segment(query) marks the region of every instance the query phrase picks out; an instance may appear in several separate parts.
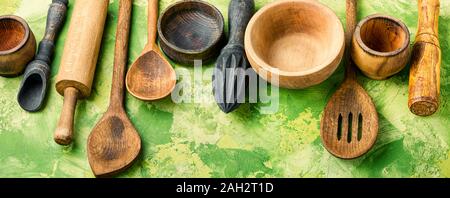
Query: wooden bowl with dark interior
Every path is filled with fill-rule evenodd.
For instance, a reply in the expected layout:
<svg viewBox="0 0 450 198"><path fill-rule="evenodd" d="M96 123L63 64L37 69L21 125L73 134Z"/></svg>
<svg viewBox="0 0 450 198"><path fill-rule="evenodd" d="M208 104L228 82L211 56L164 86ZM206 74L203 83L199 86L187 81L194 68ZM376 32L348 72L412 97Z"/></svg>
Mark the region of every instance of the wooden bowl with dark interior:
<svg viewBox="0 0 450 198"><path fill-rule="evenodd" d="M34 36L31 30L25 20L17 16L9 15L4 16L0 16L0 76L13 77L22 74L28 62L32 60L35 55L36 49L36 41Z"/></svg>
<svg viewBox="0 0 450 198"><path fill-rule="evenodd" d="M165 54L174 61L185 64L193 64L195 60L201 60L205 63L213 60L219 55L220 51L224 44L224 20L222 15L218 9L212 5L203 1L191 0L186 1L181 1L172 5L166 9L160 17L158 23L158 32L160 40L160 45Z"/></svg>
<svg viewBox="0 0 450 198"><path fill-rule="evenodd" d="M411 52L410 47L410 34L406 25L401 21L392 17L379 14L368 16L357 24L353 38L351 54L355 63L366 76L373 79L379 80L387 78L401 71L409 61Z"/></svg>
<svg viewBox="0 0 450 198"><path fill-rule="evenodd" d="M345 48L344 39L344 32L342 24L337 16L331 9L317 1L305 0L286 0L282 1L276 1L267 5L258 11L250 21L245 34L245 47L248 59L253 68L261 77L275 85L285 88L296 89L304 88L319 84L331 76L338 66L343 56Z"/></svg>

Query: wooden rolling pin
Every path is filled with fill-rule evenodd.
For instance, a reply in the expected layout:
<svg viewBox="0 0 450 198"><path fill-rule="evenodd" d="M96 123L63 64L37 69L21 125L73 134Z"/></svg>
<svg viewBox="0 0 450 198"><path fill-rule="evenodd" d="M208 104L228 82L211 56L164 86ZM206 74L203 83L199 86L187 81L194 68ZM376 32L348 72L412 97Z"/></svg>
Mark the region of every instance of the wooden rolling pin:
<svg viewBox="0 0 450 198"><path fill-rule="evenodd" d="M59 93L64 96L64 103L60 119L54 135L54 139L58 144L67 145L71 143L73 135L73 125L75 109L78 98L87 98L90 94L92 85L103 33L108 8L109 0L77 0L74 9L72 16L68 35L66 40L60 67L59 72L57 77L56 88Z"/></svg>
<svg viewBox="0 0 450 198"><path fill-rule="evenodd" d="M413 113L420 116L428 116L434 114L437 110L439 106L440 84L440 76L441 52L438 35L438 23L440 7L440 3L439 0L418 0L419 16L419 21L417 34L413 50L411 65L409 87L409 97L408 104L411 111Z"/></svg>

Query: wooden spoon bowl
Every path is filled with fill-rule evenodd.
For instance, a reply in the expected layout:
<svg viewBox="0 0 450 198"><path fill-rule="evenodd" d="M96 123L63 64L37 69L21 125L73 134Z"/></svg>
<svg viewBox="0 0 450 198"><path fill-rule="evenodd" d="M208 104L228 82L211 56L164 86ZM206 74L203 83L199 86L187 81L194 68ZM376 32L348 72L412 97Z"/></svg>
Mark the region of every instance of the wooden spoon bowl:
<svg viewBox="0 0 450 198"><path fill-rule="evenodd" d="M332 154L337 157L345 159L351 159L359 157L368 152L376 142L378 131L378 115L375 107L370 97L367 93L356 81L346 80L330 99L324 111L321 123L321 138L326 149Z"/></svg>
<svg viewBox="0 0 450 198"><path fill-rule="evenodd" d="M351 54L355 63L365 75L373 79L381 80L391 76L401 71L406 65L408 63L411 52L410 47L410 34L406 25L401 21L393 17L382 15L371 15L362 20L356 27L353 37Z"/></svg>
<svg viewBox="0 0 450 198"><path fill-rule="evenodd" d="M126 76L126 86L131 95L143 101L151 101L163 98L169 95L175 87L176 81L176 72L162 54L159 48L155 43L156 39L158 11L158 0L148 0L148 42L139 58L131 66Z"/></svg>
<svg viewBox="0 0 450 198"><path fill-rule="evenodd" d="M36 49L36 41L33 33L29 27L25 20L17 16L9 15L5 16L0 16L0 75L10 77L16 76L20 74L24 71L26 64L32 60L35 55Z"/></svg>
<svg viewBox="0 0 450 198"><path fill-rule="evenodd" d="M252 66L261 77L281 87L294 89L307 87L321 83L329 77L337 68L343 56L344 50L344 31L341 23L339 19L333 11L319 2L306 0L287 0L285 1L277 1L266 6L257 12L251 20L246 30L245 43L246 52L249 60ZM280 82L273 82L274 77Z"/></svg>
<svg viewBox="0 0 450 198"><path fill-rule="evenodd" d="M176 80L176 73L168 61L160 54L159 50L156 45L153 50L147 52L140 56L133 64L127 75L126 81L126 85L129 92L135 97L141 100L146 101L151 101L160 99L165 97L171 93L175 86Z"/></svg>
<svg viewBox="0 0 450 198"><path fill-rule="evenodd" d="M187 64L193 64L195 60L201 60L204 62L209 62L219 55L221 48L224 44L224 20L222 15L218 9L212 5L203 1L189 0L176 3L165 10L158 22L158 35L159 33L161 47L166 55L176 62Z"/></svg>
<svg viewBox="0 0 450 198"><path fill-rule="evenodd" d="M97 177L104 177L113 175L128 168L137 157L140 152L141 146L141 140L137 131L127 116L126 112L120 108L109 109L92 131L88 139L88 157L92 170Z"/></svg>

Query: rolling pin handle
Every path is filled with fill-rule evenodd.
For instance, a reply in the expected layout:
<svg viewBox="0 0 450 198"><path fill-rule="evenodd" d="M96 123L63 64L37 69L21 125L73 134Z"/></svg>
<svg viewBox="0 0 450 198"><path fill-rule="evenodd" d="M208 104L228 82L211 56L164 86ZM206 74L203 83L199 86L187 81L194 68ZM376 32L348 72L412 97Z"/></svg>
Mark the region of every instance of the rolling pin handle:
<svg viewBox="0 0 450 198"><path fill-rule="evenodd" d="M55 142L61 145L68 145L72 142L73 134L73 126L75 109L79 92L77 89L72 87L69 87L65 89L64 94L64 102L62 111L60 119L55 132L54 137Z"/></svg>

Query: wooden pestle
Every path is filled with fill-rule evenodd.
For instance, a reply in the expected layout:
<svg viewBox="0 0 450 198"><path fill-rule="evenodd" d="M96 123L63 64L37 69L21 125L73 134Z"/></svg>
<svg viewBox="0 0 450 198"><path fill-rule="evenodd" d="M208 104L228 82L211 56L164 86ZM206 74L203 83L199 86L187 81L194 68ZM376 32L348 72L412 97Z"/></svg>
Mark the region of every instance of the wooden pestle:
<svg viewBox="0 0 450 198"><path fill-rule="evenodd" d="M85 98L89 96L91 91L95 69L102 39L104 27L106 19L109 0L77 0L74 9L72 16L68 34L65 45L56 84L56 88L59 93L64 96L64 103L60 119L55 132L54 137L55 142L62 145L67 145L71 143L73 135L73 123L76 104L78 98Z"/></svg>
<svg viewBox="0 0 450 198"><path fill-rule="evenodd" d="M437 110L439 106L440 81L441 52L438 35L438 24L440 4L439 0L418 0L419 16L418 29L412 55L410 75L409 86L409 95L408 104L411 111L413 113L420 116L428 116L434 114Z"/></svg>

